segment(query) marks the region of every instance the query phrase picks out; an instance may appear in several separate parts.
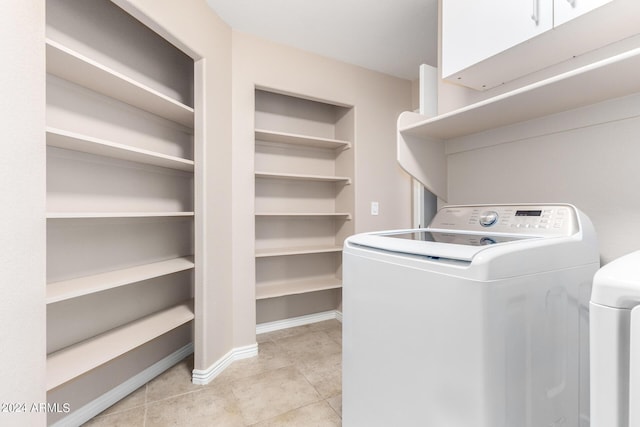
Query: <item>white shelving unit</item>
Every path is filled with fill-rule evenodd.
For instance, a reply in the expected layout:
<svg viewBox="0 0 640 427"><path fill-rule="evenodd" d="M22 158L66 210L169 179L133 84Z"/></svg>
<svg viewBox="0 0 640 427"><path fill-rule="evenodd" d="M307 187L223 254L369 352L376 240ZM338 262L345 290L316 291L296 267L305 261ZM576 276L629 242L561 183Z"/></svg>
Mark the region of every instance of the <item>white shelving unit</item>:
<svg viewBox="0 0 640 427"><path fill-rule="evenodd" d="M640 81L637 77L637 71L640 67L640 48L635 48L593 63L540 81L445 114L429 118L412 112L402 113L398 121L398 160L403 167L420 181L432 192L444 200L447 200L446 179L446 162L447 148L455 139L501 127L559 113L635 93L640 91Z"/></svg>
<svg viewBox="0 0 640 427"><path fill-rule="evenodd" d="M329 176L312 175L298 174L276 173L260 172L255 172L255 177L265 179L275 179L292 180L307 181L330 182L342 182L346 184L351 184L351 178L347 177Z"/></svg>
<svg viewBox="0 0 640 427"><path fill-rule="evenodd" d="M353 206L353 110L350 108L262 90L256 90L255 166L256 192L256 298L260 300L341 288L341 254L343 240L354 231L352 218Z"/></svg>
<svg viewBox="0 0 640 427"><path fill-rule="evenodd" d="M190 172L194 171L194 161L139 148L76 133L48 127L46 133L46 140L48 146L119 159Z"/></svg>
<svg viewBox="0 0 640 427"><path fill-rule="evenodd" d="M187 270L193 269L195 265L192 257L183 257L127 268L78 278L50 283L47 286L47 290L46 303L50 304L74 298L123 286L129 285L146 280Z"/></svg>
<svg viewBox="0 0 640 427"><path fill-rule="evenodd" d="M329 217L327 218L337 217L335 218L341 217L347 220L351 220L351 214L343 212L256 212L255 216L268 217Z"/></svg>
<svg viewBox="0 0 640 427"><path fill-rule="evenodd" d="M48 401L56 401L58 395L77 394L77 380L86 375L80 382L94 381L92 375L119 376L119 372L108 373L111 360L126 361L130 351L156 340L170 351L177 351L192 339L189 324L194 318L194 271L197 267L194 240L195 199L193 177L196 162L193 158L194 108L182 102L192 100L193 73L193 60L108 1L96 0L91 9L81 11L71 2L52 0L47 2L46 62L47 66L47 274L47 381ZM123 47L121 34L114 36L113 31L125 33L132 41ZM145 50L153 50L153 60L145 58ZM166 70L158 72L159 61L168 66Z"/></svg>
<svg viewBox="0 0 640 427"><path fill-rule="evenodd" d="M195 212L47 212L47 219L61 219L104 218L134 218L157 217L193 217Z"/></svg>
<svg viewBox="0 0 640 427"><path fill-rule="evenodd" d="M46 40L46 50L47 72L96 92L121 101L135 107L191 128L193 124L194 111L192 107L187 106L149 87L80 54L52 40Z"/></svg>
<svg viewBox="0 0 640 427"><path fill-rule="evenodd" d="M262 141L276 143L296 145L332 149L346 149L351 147L351 143L349 141L326 138L283 132L272 131L263 129L255 129L255 137L256 141Z"/></svg>
<svg viewBox="0 0 640 427"><path fill-rule="evenodd" d="M47 390L53 389L146 343L163 334L189 322L194 319L193 301L189 301L147 316L124 326L111 330L92 338L51 354L47 358Z"/></svg>
<svg viewBox="0 0 640 427"><path fill-rule="evenodd" d="M275 282L266 284L259 284L256 289L256 299L260 300L279 297L327 290L334 289L338 289L342 287L342 282L340 279L332 278L321 278L319 279L315 279L292 281Z"/></svg>
<svg viewBox="0 0 640 427"><path fill-rule="evenodd" d="M267 257L285 256L294 255L312 254L321 253L333 253L342 251L342 246L311 246L307 247L295 247L287 248L265 249L256 249L256 258Z"/></svg>

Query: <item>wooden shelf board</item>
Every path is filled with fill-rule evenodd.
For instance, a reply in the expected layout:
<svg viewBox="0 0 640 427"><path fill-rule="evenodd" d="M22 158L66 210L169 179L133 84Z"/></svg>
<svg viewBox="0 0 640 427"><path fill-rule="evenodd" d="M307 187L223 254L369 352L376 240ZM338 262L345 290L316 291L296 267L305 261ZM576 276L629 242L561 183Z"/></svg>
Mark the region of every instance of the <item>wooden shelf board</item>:
<svg viewBox="0 0 640 427"><path fill-rule="evenodd" d="M402 134L422 138L450 139L516 123L569 110L634 93L640 91L640 81L637 70L640 69L640 47L597 62L541 81L442 115L418 121L399 130Z"/></svg>
<svg viewBox="0 0 640 427"><path fill-rule="evenodd" d="M46 216L49 219L65 219L98 218L132 218L155 217L187 217L194 216L194 212L48 212Z"/></svg>
<svg viewBox="0 0 640 427"><path fill-rule="evenodd" d="M342 280L335 278L321 278L319 279L314 279L295 281L290 281L266 284L257 284L256 289L256 300L306 293L341 288L342 286Z"/></svg>
<svg viewBox="0 0 640 427"><path fill-rule="evenodd" d="M139 282L145 280L170 274L194 268L193 257L183 257L113 271L67 280L55 282L47 284L47 290L46 303L50 304L106 290Z"/></svg>
<svg viewBox="0 0 640 427"><path fill-rule="evenodd" d="M194 109L175 100L153 89L78 53L52 40L46 40L46 52L47 72L107 96L121 101L133 106L193 129L194 115Z"/></svg>
<svg viewBox="0 0 640 427"><path fill-rule="evenodd" d="M344 217L348 220L352 219L350 213L338 213L316 212L305 213L299 212L291 212L287 213L279 212L261 212L259 213L255 213L255 216L272 217Z"/></svg>
<svg viewBox="0 0 640 427"><path fill-rule="evenodd" d="M256 250L256 258L297 255L322 253L342 252L342 246L307 246L305 247L298 247L267 249Z"/></svg>
<svg viewBox="0 0 640 427"><path fill-rule="evenodd" d="M280 143L313 147L334 149L351 147L351 143L348 141L304 135L260 129L255 129L255 139L257 140L276 143Z"/></svg>
<svg viewBox="0 0 640 427"><path fill-rule="evenodd" d="M343 182L347 184L351 184L351 180L349 177L329 176L313 175L297 174L279 173L261 172L255 171L255 177L258 178L270 179L293 180L311 181L328 182Z"/></svg>
<svg viewBox="0 0 640 427"><path fill-rule="evenodd" d="M194 161L134 147L122 144L62 130L49 127L46 128L46 140L48 146L71 150L141 163L190 172L194 171Z"/></svg>
<svg viewBox="0 0 640 427"><path fill-rule="evenodd" d="M109 331L87 340L58 351L47 356L47 390L51 390L144 344L194 319L193 306L194 301L190 300Z"/></svg>

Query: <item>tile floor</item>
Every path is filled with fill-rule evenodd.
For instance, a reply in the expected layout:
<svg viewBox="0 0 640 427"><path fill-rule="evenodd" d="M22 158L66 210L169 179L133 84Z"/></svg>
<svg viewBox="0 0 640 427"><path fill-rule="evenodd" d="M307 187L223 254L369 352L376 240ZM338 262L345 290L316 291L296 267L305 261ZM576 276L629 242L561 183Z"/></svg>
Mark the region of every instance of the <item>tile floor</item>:
<svg viewBox="0 0 640 427"><path fill-rule="evenodd" d="M278 426L313 427L341 426L341 324L335 320L322 322L258 335L259 355L254 358L236 361L207 386L193 385L190 380L190 373L193 367L192 358L186 359L88 422L85 426L159 427L163 426L266 427Z"/></svg>

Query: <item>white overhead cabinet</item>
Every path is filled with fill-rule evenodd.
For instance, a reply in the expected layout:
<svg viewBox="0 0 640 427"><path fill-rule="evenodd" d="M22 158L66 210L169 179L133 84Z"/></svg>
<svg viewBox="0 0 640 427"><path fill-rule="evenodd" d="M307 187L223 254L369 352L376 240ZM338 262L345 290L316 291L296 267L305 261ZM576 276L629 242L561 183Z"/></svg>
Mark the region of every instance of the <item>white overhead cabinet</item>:
<svg viewBox="0 0 640 427"><path fill-rule="evenodd" d="M445 80L479 90L488 89L631 36L637 32L637 18L640 8L636 0L496 0L477 2L461 0L444 0L442 4L442 76Z"/></svg>
<svg viewBox="0 0 640 427"><path fill-rule="evenodd" d="M491 0L487 1L445 0L442 4L442 27L443 32L442 41L442 70L443 76L448 77L471 66L551 29L553 25L553 7L550 0Z"/></svg>
<svg viewBox="0 0 640 427"><path fill-rule="evenodd" d="M593 10L607 3L614 1L615 0L553 0L553 10L554 26L558 26L567 22L583 14Z"/></svg>

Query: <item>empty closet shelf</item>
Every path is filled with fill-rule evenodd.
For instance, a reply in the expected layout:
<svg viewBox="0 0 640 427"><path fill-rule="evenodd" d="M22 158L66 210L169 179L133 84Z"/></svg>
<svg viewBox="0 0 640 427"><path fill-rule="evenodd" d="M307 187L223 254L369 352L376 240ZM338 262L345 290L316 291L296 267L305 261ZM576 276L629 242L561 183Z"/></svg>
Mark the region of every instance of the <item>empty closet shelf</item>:
<svg viewBox="0 0 640 427"><path fill-rule="evenodd" d="M150 315L138 320L58 351L47 356L47 390L53 389L142 345L194 319L193 306L193 301L189 300L177 305Z"/></svg>
<svg viewBox="0 0 640 427"><path fill-rule="evenodd" d="M164 261L146 264L67 280L54 282L47 284L46 303L50 304L118 287L123 286L158 277L191 269L195 266L192 257L182 257Z"/></svg>
<svg viewBox="0 0 640 427"><path fill-rule="evenodd" d="M76 84L126 103L135 107L183 125L193 129L194 109L151 88L76 52L59 43L52 40L46 40L46 52L47 72Z"/></svg>
<svg viewBox="0 0 640 427"><path fill-rule="evenodd" d="M318 148L336 149L341 148L350 148L351 145L349 141L311 136L292 133L281 132L262 129L255 129L255 137L256 141L262 141L276 143L281 143L293 145L306 146Z"/></svg>

